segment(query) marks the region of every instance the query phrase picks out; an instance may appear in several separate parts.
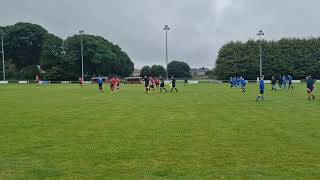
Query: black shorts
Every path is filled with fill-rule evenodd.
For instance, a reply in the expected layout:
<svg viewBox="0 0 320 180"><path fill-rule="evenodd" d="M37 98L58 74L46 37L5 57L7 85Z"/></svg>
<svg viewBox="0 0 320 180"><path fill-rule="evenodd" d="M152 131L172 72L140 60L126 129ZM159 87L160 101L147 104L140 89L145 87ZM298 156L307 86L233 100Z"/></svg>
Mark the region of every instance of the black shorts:
<svg viewBox="0 0 320 180"><path fill-rule="evenodd" d="M307 88L307 93L312 93L313 92L313 88Z"/></svg>
<svg viewBox="0 0 320 180"><path fill-rule="evenodd" d="M292 84L292 82L289 82L290 87Z"/></svg>
<svg viewBox="0 0 320 180"><path fill-rule="evenodd" d="M260 90L260 94L264 94L264 90Z"/></svg>
<svg viewBox="0 0 320 180"><path fill-rule="evenodd" d="M114 89L114 85L112 85L110 87L112 91Z"/></svg>
<svg viewBox="0 0 320 180"><path fill-rule="evenodd" d="M149 84L145 84L145 88L149 87Z"/></svg>
<svg viewBox="0 0 320 180"><path fill-rule="evenodd" d="M39 81L36 81L36 84L39 84Z"/></svg>
<svg viewBox="0 0 320 180"><path fill-rule="evenodd" d="M150 88L154 89L154 85L150 85Z"/></svg>

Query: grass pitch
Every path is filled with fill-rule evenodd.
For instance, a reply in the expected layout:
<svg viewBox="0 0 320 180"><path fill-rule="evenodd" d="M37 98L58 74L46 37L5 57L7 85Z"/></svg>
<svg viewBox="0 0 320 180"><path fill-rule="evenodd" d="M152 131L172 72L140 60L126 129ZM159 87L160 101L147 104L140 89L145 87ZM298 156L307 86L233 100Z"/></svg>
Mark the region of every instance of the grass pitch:
<svg viewBox="0 0 320 180"><path fill-rule="evenodd" d="M34 85L0 85L0 179L320 179L320 101L307 101L305 85L295 85L295 91L271 92L266 84L265 102L257 103L255 100L258 90L256 85L250 84L246 93L241 93L240 89L231 89L226 85L201 84L184 87L178 83L179 93L157 94L145 95L143 85L123 85L120 92L116 94L105 93L99 94L96 86L90 85L81 89L78 85L45 85L38 88Z"/></svg>

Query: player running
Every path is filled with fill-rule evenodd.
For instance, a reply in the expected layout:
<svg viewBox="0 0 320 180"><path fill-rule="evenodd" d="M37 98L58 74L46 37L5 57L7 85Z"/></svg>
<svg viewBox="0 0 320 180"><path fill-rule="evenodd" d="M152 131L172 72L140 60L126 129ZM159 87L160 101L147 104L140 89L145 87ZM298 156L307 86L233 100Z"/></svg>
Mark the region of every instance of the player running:
<svg viewBox="0 0 320 180"><path fill-rule="evenodd" d="M146 75L143 80L144 82L145 89L145 93L148 94L150 93L149 84L149 79Z"/></svg>
<svg viewBox="0 0 320 180"><path fill-rule="evenodd" d="M279 89L282 90L283 80L282 76L279 76L278 85L279 83Z"/></svg>
<svg viewBox="0 0 320 180"><path fill-rule="evenodd" d="M35 80L38 87L39 87L40 83L39 85L39 79L40 81L39 75L36 75Z"/></svg>
<svg viewBox="0 0 320 180"><path fill-rule="evenodd" d="M230 77L229 79L230 87L233 88L233 77Z"/></svg>
<svg viewBox="0 0 320 180"><path fill-rule="evenodd" d="M188 86L188 79L185 79L184 82L184 86Z"/></svg>
<svg viewBox="0 0 320 180"><path fill-rule="evenodd" d="M172 79L171 83L172 87L170 92L174 92L173 91L174 88L175 90L178 94L178 91L176 87L176 80L173 76Z"/></svg>
<svg viewBox="0 0 320 180"><path fill-rule="evenodd" d="M242 77L240 77L241 85L242 92L246 92L246 84L247 84L246 80Z"/></svg>
<svg viewBox="0 0 320 180"><path fill-rule="evenodd" d="M236 77L234 77L232 81L232 87L235 88L236 88Z"/></svg>
<svg viewBox="0 0 320 180"><path fill-rule="evenodd" d="M161 77L160 78L160 92L161 94L163 89L167 94L167 91L165 87L164 79Z"/></svg>
<svg viewBox="0 0 320 180"><path fill-rule="evenodd" d="M259 85L260 93L258 97L257 95L256 102L258 102L261 97L262 101L264 101L264 95L263 97L264 91L264 78L262 75L259 81Z"/></svg>
<svg viewBox="0 0 320 180"><path fill-rule="evenodd" d="M116 90L118 90L119 92L120 88L120 79L117 77L115 78L116 82Z"/></svg>
<svg viewBox="0 0 320 180"><path fill-rule="evenodd" d="M151 77L149 77L149 94L152 88L154 95L155 93L155 80Z"/></svg>
<svg viewBox="0 0 320 180"><path fill-rule="evenodd" d="M288 89L290 89L290 87L293 91L293 87L292 82L293 78L289 75L287 77L289 85Z"/></svg>
<svg viewBox="0 0 320 180"><path fill-rule="evenodd" d="M155 84L157 88L158 90L159 88L160 80L157 78L155 78Z"/></svg>
<svg viewBox="0 0 320 180"><path fill-rule="evenodd" d="M103 91L103 82L102 78L99 78L98 81L99 92L102 93Z"/></svg>
<svg viewBox="0 0 320 180"><path fill-rule="evenodd" d="M286 86L288 82L288 81L285 75L283 75L282 79L283 77L283 89L286 90Z"/></svg>
<svg viewBox="0 0 320 180"><path fill-rule="evenodd" d="M83 80L80 76L79 78L79 83L81 88L83 88Z"/></svg>
<svg viewBox="0 0 320 180"><path fill-rule="evenodd" d="M239 88L240 88L241 81L239 77L237 77L236 80L236 87Z"/></svg>
<svg viewBox="0 0 320 180"><path fill-rule="evenodd" d="M312 77L310 76L309 76L305 79L307 79L307 86L308 100L311 100L311 96L313 100L315 100L315 96L313 95L314 85L314 81Z"/></svg>
<svg viewBox="0 0 320 180"><path fill-rule="evenodd" d="M272 87L271 91L277 91L276 85L277 81L275 77L273 75L272 78L271 83Z"/></svg>
<svg viewBox="0 0 320 180"><path fill-rule="evenodd" d="M114 77L111 78L110 86L111 92L115 92L116 88L116 78Z"/></svg>

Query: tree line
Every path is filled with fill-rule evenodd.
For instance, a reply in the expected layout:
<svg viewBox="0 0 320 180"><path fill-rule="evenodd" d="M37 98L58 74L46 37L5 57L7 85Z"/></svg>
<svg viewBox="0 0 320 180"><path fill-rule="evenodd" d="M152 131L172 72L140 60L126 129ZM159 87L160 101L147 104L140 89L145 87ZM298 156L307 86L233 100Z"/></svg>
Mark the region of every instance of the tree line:
<svg viewBox="0 0 320 180"><path fill-rule="evenodd" d="M192 76L190 72L190 67L187 63L179 61L173 61L169 63L167 68L169 77L182 78L191 78ZM154 65L150 67L148 66L144 66L141 70L140 75L141 77L148 76L157 77L161 77L159 76L165 77L167 76L167 72L165 68L163 66L159 65Z"/></svg>
<svg viewBox="0 0 320 180"><path fill-rule="evenodd" d="M262 46L263 72L266 78L270 79L273 76L290 75L295 79L304 79L307 75L311 75L316 78L320 78L320 38L302 38L304 39L296 38L284 38L278 41L266 41L264 40L261 42ZM260 53L259 45L260 41L249 40L246 42L229 42L222 47L219 52L214 73L219 79L227 79L232 76L243 76L247 79L256 79L259 75L259 65L260 59L259 51Z"/></svg>
<svg viewBox="0 0 320 180"><path fill-rule="evenodd" d="M36 74L41 74L42 78L50 80L77 80L81 75L81 56L80 35L74 35L64 40L57 36L48 32L48 31L39 25L28 23L20 22L13 25L6 26L0 28L4 33L5 62L6 74L8 79L34 79ZM130 76L134 69L134 64L126 53L117 45L115 45L104 38L100 36L97 36L84 34L83 36L85 77L88 79L94 76L104 75L108 76L115 75L122 77Z"/></svg>

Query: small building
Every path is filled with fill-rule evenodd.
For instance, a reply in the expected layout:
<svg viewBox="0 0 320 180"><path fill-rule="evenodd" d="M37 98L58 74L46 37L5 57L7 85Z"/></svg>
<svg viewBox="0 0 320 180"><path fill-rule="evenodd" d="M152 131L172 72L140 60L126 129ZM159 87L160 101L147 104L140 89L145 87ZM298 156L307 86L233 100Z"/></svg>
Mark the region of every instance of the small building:
<svg viewBox="0 0 320 180"><path fill-rule="evenodd" d="M142 82L142 77L127 77L126 80L127 83L130 84L141 84Z"/></svg>
<svg viewBox="0 0 320 180"><path fill-rule="evenodd" d="M191 72L192 76L205 76L206 72L210 70L209 69L204 67L198 69L196 68L191 69Z"/></svg>
<svg viewBox="0 0 320 180"><path fill-rule="evenodd" d="M201 76L205 76L206 72L210 70L209 69L204 67L198 69L198 74L196 75Z"/></svg>
<svg viewBox="0 0 320 180"><path fill-rule="evenodd" d="M134 77L139 77L141 72L141 70L139 69L134 69L134 71L132 75Z"/></svg>

